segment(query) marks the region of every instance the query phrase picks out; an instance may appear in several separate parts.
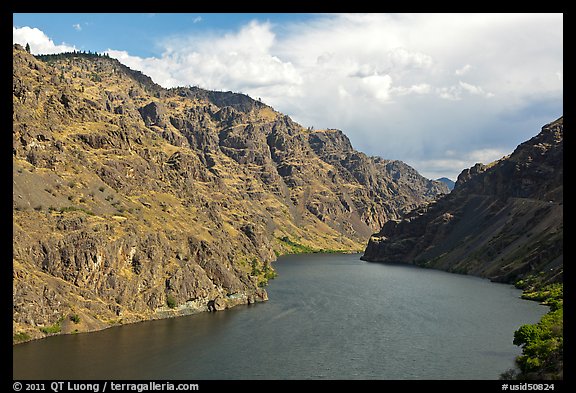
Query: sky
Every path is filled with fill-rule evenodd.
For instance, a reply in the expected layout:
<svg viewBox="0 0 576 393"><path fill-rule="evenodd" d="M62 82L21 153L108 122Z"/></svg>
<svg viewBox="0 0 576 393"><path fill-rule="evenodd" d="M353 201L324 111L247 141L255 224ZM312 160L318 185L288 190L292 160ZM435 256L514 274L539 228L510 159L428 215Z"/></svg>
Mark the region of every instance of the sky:
<svg viewBox="0 0 576 393"><path fill-rule="evenodd" d="M536 135L544 125L563 115L563 15L550 13L500 14L456 13L360 14L227 14L223 13L193 14L109 14L42 14L13 14L13 43L30 44L33 55L75 50L107 53L131 68L141 71L163 87L196 86L213 90L240 92L261 100L305 127L340 129L349 137L354 148L369 155L404 161L428 179L447 177L455 181L461 171L479 162L487 164L513 152L517 145Z"/></svg>

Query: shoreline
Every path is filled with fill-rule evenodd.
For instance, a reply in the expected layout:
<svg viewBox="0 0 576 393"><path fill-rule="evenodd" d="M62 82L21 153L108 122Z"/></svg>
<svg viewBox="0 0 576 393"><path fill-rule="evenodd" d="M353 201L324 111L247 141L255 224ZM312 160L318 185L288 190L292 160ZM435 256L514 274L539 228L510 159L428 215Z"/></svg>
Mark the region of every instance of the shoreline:
<svg viewBox="0 0 576 393"><path fill-rule="evenodd" d="M220 295L213 298L204 298L192 300L171 308L167 306L163 306L155 310L149 315L130 316L129 319L111 323L97 320L84 330L78 330L74 324L66 318L62 317L58 324L60 331L46 334L43 336L22 338L18 340L15 338L19 335L13 335L13 346L61 335L65 335L91 333L104 330L115 327L159 320L193 315L205 312L212 312L223 311L241 305L248 305L268 301L268 295L265 288L261 287L250 293L235 293L224 295ZM351 254L362 253L362 251L352 250L313 249L311 252L302 252L288 253L276 255L276 259L270 262L272 265L279 257L296 255L339 254ZM38 327L39 330L47 327Z"/></svg>

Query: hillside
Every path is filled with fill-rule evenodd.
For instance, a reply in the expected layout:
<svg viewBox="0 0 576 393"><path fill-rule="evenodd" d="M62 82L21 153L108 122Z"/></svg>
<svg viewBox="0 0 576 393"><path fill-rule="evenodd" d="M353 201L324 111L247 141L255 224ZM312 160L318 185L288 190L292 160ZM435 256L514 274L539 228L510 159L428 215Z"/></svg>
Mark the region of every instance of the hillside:
<svg viewBox="0 0 576 393"><path fill-rule="evenodd" d="M495 281L513 283L521 279L537 276L541 284L562 281L563 269L563 117L544 126L538 135L519 145L511 155L488 165L477 164L473 167L462 171L452 192L433 203L414 210L399 220L390 220L370 239L362 259L375 262L401 262L489 278Z"/></svg>
<svg viewBox="0 0 576 393"><path fill-rule="evenodd" d="M265 104L238 93L209 91L194 87L164 89L149 78L107 57L75 53L35 58L16 44L13 50L13 333L15 343L54 334L97 330L119 324L225 308L268 299L264 286L275 275L271 264L279 254L324 250L359 251L370 234L392 219L448 191L444 184L426 179L404 163L367 156L353 149L347 137L339 130L308 130Z"/></svg>

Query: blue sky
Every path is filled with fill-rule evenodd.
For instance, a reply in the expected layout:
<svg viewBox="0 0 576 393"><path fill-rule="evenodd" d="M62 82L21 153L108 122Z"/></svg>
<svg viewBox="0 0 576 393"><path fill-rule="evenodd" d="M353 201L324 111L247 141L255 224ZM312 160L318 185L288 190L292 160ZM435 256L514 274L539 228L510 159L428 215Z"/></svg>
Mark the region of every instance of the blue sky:
<svg viewBox="0 0 576 393"><path fill-rule="evenodd" d="M237 30L254 19L271 22L281 29L282 24L304 21L314 18L314 14L278 13L246 14L238 13L203 13L193 14L171 13L105 13L85 14L81 13L49 14L28 13L24 14L13 14L13 27L29 26L38 28L48 35L54 42L60 43L64 42L75 46L80 50L88 50L102 52L110 48L120 48L135 56L147 57L152 56L160 56L164 50L158 40L163 37L172 37L192 35L200 33L224 34Z"/></svg>
<svg viewBox="0 0 576 393"><path fill-rule="evenodd" d="M13 42L31 45L32 53L52 53L74 49L105 52L132 68L140 70L164 87L195 85L210 89L242 92L263 101L306 127L342 129L355 148L368 154L405 161L429 179L445 176L455 180L460 171L479 162L488 163L512 152L517 145L537 134L542 126L563 114L563 14L205 14L68 14L13 14Z"/></svg>

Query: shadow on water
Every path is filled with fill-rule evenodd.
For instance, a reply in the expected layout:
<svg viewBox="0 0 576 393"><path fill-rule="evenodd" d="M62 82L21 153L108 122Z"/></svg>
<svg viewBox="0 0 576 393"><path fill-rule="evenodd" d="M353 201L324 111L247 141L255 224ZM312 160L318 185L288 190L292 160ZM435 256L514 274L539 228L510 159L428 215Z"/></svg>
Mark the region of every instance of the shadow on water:
<svg viewBox="0 0 576 393"><path fill-rule="evenodd" d="M56 336L15 346L13 350L14 360L13 372L16 379L52 379L56 378L75 379L95 379L110 378L124 379L159 378L169 379L173 369L192 356L202 356L202 353L210 349L209 342L202 339L209 336L211 340L219 340L220 336L225 333L228 323L234 319L235 311L255 309L257 305L238 306L236 310L214 313L202 313L183 317L144 322L109 328L98 332ZM157 362L153 359L164 359Z"/></svg>
<svg viewBox="0 0 576 393"><path fill-rule="evenodd" d="M116 327L95 333L60 336L14 346L14 379L367 379L497 379L500 373L510 368L520 351L512 342L514 331L522 324L535 322L546 312L546 308L519 298L521 292L508 285L492 283L484 279L401 265L375 264L359 260L359 255L314 255L283 256L274 264L279 276L267 287L270 301L223 311Z"/></svg>

